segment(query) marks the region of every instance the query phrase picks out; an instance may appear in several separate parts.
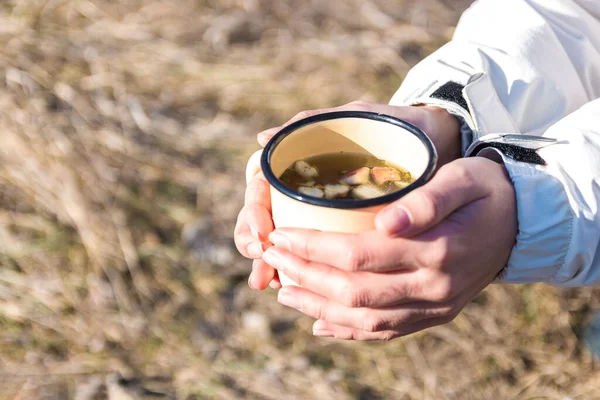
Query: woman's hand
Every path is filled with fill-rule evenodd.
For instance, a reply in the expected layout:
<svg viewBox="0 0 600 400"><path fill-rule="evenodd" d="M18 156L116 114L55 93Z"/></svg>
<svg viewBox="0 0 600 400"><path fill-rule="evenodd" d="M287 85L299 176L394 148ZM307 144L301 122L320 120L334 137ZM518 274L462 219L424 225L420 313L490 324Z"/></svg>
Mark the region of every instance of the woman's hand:
<svg viewBox="0 0 600 400"><path fill-rule="evenodd" d="M282 304L295 308L316 319L313 329L315 335L358 340L387 340L451 321L467 303L494 279L507 263L517 232L516 209L514 189L504 167L487 159L477 157L457 160L441 168L431 181L381 211L376 218L377 230L359 234L345 234L285 228L275 230L268 237L274 245L263 253L263 260L298 283L301 287L288 286L280 289L278 299Z"/></svg>
<svg viewBox="0 0 600 400"><path fill-rule="evenodd" d="M273 231L273 223L271 217L269 185L264 176L260 171L260 150L252 156L248 164L246 174L247 185L245 204L238 217L234 235L237 248L243 256L253 259L253 271L248 279L250 287L261 290L266 288L270 284L275 287L280 287L275 271L261 259L263 252L269 246L268 235ZM352 110L373 112L390 115L404 120L411 123L426 132L434 144L438 153L440 166L460 157L460 124L456 118L443 109L435 107L402 107L358 101L336 108L305 111L299 113L284 125L288 125L298 120L326 112ZM258 134L257 138L260 145L264 146L282 127L275 127Z"/></svg>

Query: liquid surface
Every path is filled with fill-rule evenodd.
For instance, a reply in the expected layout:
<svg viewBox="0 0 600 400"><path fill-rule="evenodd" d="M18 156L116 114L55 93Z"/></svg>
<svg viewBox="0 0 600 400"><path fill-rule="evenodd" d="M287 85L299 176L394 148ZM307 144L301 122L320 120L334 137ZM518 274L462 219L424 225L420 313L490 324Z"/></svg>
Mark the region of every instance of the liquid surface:
<svg viewBox="0 0 600 400"><path fill-rule="evenodd" d="M391 163L367 154L343 152L337 152L318 155L294 162L285 170L280 179L286 186L305 195L319 198L354 199L362 199L373 198L388 194L403 188L415 180L409 172Z"/></svg>

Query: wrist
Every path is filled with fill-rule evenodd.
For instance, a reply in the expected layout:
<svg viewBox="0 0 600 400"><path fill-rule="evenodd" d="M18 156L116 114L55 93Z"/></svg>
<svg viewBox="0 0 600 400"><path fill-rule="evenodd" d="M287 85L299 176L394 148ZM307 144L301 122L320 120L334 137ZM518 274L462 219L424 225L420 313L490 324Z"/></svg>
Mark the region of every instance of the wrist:
<svg viewBox="0 0 600 400"><path fill-rule="evenodd" d="M460 158L462 155L461 130L461 124L457 117L449 112L445 108L434 106L421 106L421 108L427 110L430 114L432 123L427 133L433 141L438 153L439 163L438 167Z"/></svg>

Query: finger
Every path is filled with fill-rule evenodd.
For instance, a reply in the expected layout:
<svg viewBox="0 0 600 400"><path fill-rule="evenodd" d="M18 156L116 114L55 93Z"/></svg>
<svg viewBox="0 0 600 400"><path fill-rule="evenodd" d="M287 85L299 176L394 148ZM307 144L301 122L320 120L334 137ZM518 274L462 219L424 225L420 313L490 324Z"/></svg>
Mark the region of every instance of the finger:
<svg viewBox="0 0 600 400"><path fill-rule="evenodd" d="M263 245L260 242L256 241L249 231L235 237L235 241L236 247L240 253L245 257L251 259L261 259L265 249Z"/></svg>
<svg viewBox="0 0 600 400"><path fill-rule="evenodd" d="M253 236L247 223L247 208L243 208L239 214L234 232L234 242L238 250L245 258L258 259L262 256L264 249L260 242Z"/></svg>
<svg viewBox="0 0 600 400"><path fill-rule="evenodd" d="M270 283L269 286L274 289L277 289L282 288L282 285L279 278L277 270L275 270L275 275L273 279Z"/></svg>
<svg viewBox="0 0 600 400"><path fill-rule="evenodd" d="M247 187L245 197L245 221L248 225L253 237L257 240L264 243L268 241L268 236L274 229L271 213L271 209L270 186L262 173L257 173Z"/></svg>
<svg viewBox="0 0 600 400"><path fill-rule="evenodd" d="M271 128L257 134L257 141L263 147L284 127L305 118L329 112L342 111L360 111L375 112L388 115L402 119L418 127L428 133L432 128L430 121L431 118L427 118L428 114L426 108L422 108L409 106L394 106L364 101L355 101L338 107L301 111L281 126Z"/></svg>
<svg viewBox="0 0 600 400"><path fill-rule="evenodd" d="M264 251L271 244L266 240L260 240L269 234L258 233L261 232L270 232L273 228L273 224L270 213L263 207L258 205L250 206L246 206L240 211L234 232L234 242L239 252L245 257L253 259L260 259Z"/></svg>
<svg viewBox="0 0 600 400"><path fill-rule="evenodd" d="M284 126L288 125L299 120L328 112L343 111L358 111L375 112L388 115L402 119L426 131L431 128L428 124L428 109L410 106L395 106L365 101L355 101L338 107L303 111L297 114L287 122Z"/></svg>
<svg viewBox="0 0 600 400"><path fill-rule="evenodd" d="M313 325L312 331L314 336L325 337L330 337L338 339L346 340L367 341L384 340L388 341L398 337L396 332L392 331L369 332L358 329L345 326L339 325L322 320L317 320Z"/></svg>
<svg viewBox="0 0 600 400"><path fill-rule="evenodd" d="M441 168L431 181L409 193L399 200L386 207L376 216L375 223L377 230L392 236L413 236L434 226L458 209L487 195L487 188L484 183L477 179L470 167L472 160L468 159L461 159L448 164Z"/></svg>
<svg viewBox="0 0 600 400"><path fill-rule="evenodd" d="M349 272L330 266L305 260L285 250L275 247L271 247L263 253L263 260L274 268L283 273L302 287L335 302L351 308L366 307L386 307L414 301L446 301L444 281L436 282L429 271L425 269L416 269L393 273Z"/></svg>
<svg viewBox="0 0 600 400"><path fill-rule="evenodd" d="M284 124L283 123L282 128L292 124L300 120L308 118L313 116L335 111L339 111L348 105L337 107L311 110L305 110L298 113L290 119Z"/></svg>
<svg viewBox="0 0 600 400"><path fill-rule="evenodd" d="M377 332L370 332L344 326L333 324L326 321L318 320L313 325L313 335L323 337L333 337L338 339L347 340L369 341L380 340L387 341L414 333L431 327L448 323L452 321L453 317L439 317L422 320L405 326L399 329Z"/></svg>
<svg viewBox="0 0 600 400"><path fill-rule="evenodd" d="M260 259L253 260L252 270L248 282L249 286L253 289L259 290L263 290L268 286L275 276L275 270L270 266Z"/></svg>
<svg viewBox="0 0 600 400"><path fill-rule="evenodd" d="M429 302L412 302L393 307L379 308L364 307L360 308L350 308L300 287L290 286L278 290L278 302L286 306L294 308L311 317L339 325L370 332L377 332L398 329L405 325L414 323L420 320L450 315L455 311L452 303L444 304Z"/></svg>
<svg viewBox="0 0 600 400"><path fill-rule="evenodd" d="M267 146L266 145L273 136L280 131L282 127L278 126L280 127L274 127L261 132L257 134L257 140L259 144L263 147Z"/></svg>
<svg viewBox="0 0 600 400"><path fill-rule="evenodd" d="M245 206L254 205L260 205L264 207L269 211L271 210L270 186L263 173L259 172L260 173L256 174L248 184L245 194Z"/></svg>
<svg viewBox="0 0 600 400"><path fill-rule="evenodd" d="M252 180L261 170L260 159L262 154L262 150L258 150L250 157L246 167L246 184L248 185Z"/></svg>
<svg viewBox="0 0 600 400"><path fill-rule="evenodd" d="M374 107L380 108L384 111L388 111L389 116L393 113L398 113L398 109L407 109L407 115L419 113L408 109L412 107L395 107L382 104L378 104L362 101L356 101L340 106L336 107L302 111L298 113L281 126L271 128L257 134L257 139L259 144L264 147L273 136L279 132L282 128L300 120L313 116L329 112L350 110L363 111L373 111Z"/></svg>
<svg viewBox="0 0 600 400"><path fill-rule="evenodd" d="M273 136L279 132L282 128L287 126L302 119L321 114L329 112L347 110L353 109L358 111L365 110L366 106L359 104L359 102L354 102L356 103L351 103L338 107L319 109L302 111L298 113L281 126L268 129L262 132L257 135L257 140L260 145L264 147Z"/></svg>
<svg viewBox="0 0 600 400"><path fill-rule="evenodd" d="M372 107L371 103L363 102L354 102L338 107L301 111L281 126L271 128L257 134L257 141L263 148L270 141L273 136L279 132L282 128L300 120L313 116L329 112L348 110L367 111L371 111ZM379 105L386 107L390 107L392 106Z"/></svg>
<svg viewBox="0 0 600 400"><path fill-rule="evenodd" d="M269 243L268 237L269 233L274 229L271 213L262 205L250 205L244 207L247 212L246 220L249 227L249 229L254 240L261 243Z"/></svg>
<svg viewBox="0 0 600 400"><path fill-rule="evenodd" d="M268 242L268 235L274 228L270 210L271 209L270 192L269 186L263 174L259 172L251 181L246 190L245 201L245 205L239 214L234 232L234 239L237 249L243 256L254 259L260 258L263 252L266 248L263 244Z"/></svg>
<svg viewBox="0 0 600 400"><path fill-rule="evenodd" d="M303 119L330 112L343 111L358 111L377 112L383 114L387 114L401 118L408 117L409 123L411 118L415 120L417 115L424 115L423 110L412 110L413 107L399 107L365 101L356 101L340 106L336 107L302 111L298 113L284 124L282 127L284 127Z"/></svg>
<svg viewBox="0 0 600 400"><path fill-rule="evenodd" d="M289 228L278 228L269 235L269 241L276 246L287 250L303 259L325 264L349 271L385 271L418 267L417 253L425 246L421 243L414 243L402 238L394 238L380 232L373 231L356 234L325 232L313 230Z"/></svg>

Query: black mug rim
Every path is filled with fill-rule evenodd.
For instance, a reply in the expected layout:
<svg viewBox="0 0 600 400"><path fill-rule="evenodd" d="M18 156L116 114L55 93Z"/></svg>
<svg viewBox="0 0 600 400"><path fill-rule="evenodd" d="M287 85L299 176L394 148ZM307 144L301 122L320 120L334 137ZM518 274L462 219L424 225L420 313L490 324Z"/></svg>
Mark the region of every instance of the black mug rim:
<svg viewBox="0 0 600 400"><path fill-rule="evenodd" d="M268 182L277 190L287 196L298 201L316 206L341 209L353 209L370 207L389 203L394 201L426 183L434 174L437 164L438 158L436 150L430 139L421 129L406 121L384 114L362 111L334 111L315 115L297 121L281 129L266 145L261 156L261 168ZM402 128L413 134L423 143L429 155L429 160L426 168L419 178L406 187L386 195L370 199L333 199L317 198L300 194L283 184L274 174L270 165L270 160L278 144L289 135L298 129L307 125L330 120L343 118L357 118L373 120L391 124Z"/></svg>

